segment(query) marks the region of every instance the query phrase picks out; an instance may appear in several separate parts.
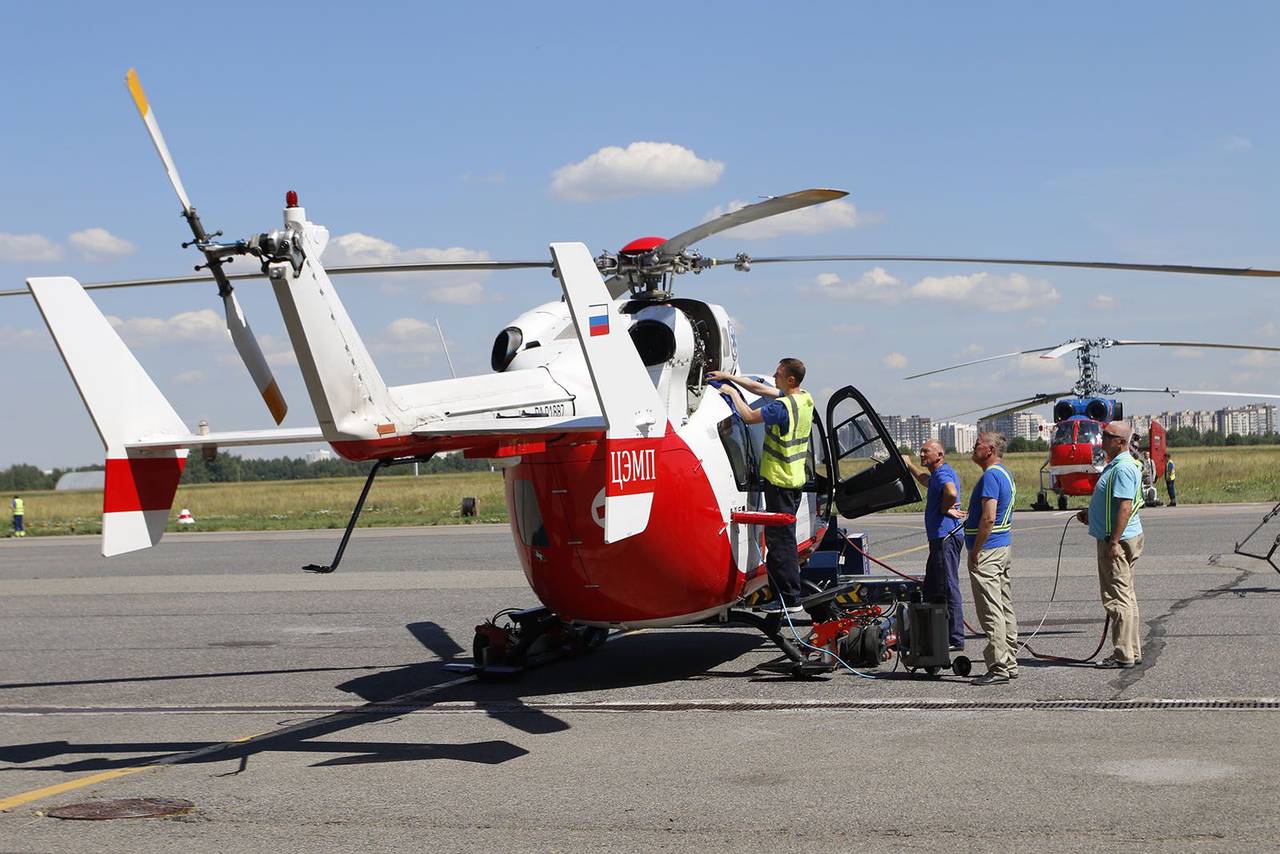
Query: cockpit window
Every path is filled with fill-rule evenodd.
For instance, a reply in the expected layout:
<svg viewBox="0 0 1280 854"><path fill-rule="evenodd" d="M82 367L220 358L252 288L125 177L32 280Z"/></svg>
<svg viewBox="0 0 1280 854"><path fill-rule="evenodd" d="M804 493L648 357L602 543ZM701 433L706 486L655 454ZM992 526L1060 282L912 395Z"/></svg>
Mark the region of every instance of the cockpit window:
<svg viewBox="0 0 1280 854"><path fill-rule="evenodd" d="M758 462L763 445L764 431L764 424L747 425L736 414L719 421L717 427L720 438L728 456L736 484L741 491L749 491L756 488L758 477Z"/></svg>
<svg viewBox="0 0 1280 854"><path fill-rule="evenodd" d="M1065 421L1056 425L1052 443L1056 445L1061 444L1073 444L1075 435L1075 421Z"/></svg>
<svg viewBox="0 0 1280 854"><path fill-rule="evenodd" d="M1091 421L1077 421L1076 443L1083 444L1101 445L1102 441L1101 431L1101 427L1097 422Z"/></svg>

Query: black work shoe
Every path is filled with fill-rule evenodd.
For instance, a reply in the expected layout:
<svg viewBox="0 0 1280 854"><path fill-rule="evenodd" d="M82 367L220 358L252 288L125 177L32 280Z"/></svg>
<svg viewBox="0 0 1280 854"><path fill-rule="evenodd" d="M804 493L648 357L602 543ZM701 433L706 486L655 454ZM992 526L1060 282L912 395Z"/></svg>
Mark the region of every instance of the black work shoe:
<svg viewBox="0 0 1280 854"><path fill-rule="evenodd" d="M1111 656L1098 661L1095 665L1096 668L1103 669L1130 669L1136 666L1135 662L1124 661L1113 656Z"/></svg>
<svg viewBox="0 0 1280 854"><path fill-rule="evenodd" d="M1009 676L1001 673L989 672L984 675L973 680L971 684L979 686L984 686L996 684L1004 684L1010 681Z"/></svg>

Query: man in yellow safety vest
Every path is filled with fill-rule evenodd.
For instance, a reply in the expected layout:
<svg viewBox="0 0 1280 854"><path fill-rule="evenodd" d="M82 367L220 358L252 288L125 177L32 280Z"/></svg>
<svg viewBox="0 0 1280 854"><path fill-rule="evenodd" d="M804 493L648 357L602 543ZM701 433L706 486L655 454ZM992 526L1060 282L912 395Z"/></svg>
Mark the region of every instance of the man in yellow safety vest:
<svg viewBox="0 0 1280 854"><path fill-rule="evenodd" d="M12 500L11 504L12 512L12 522L15 537L25 537L25 527L24 522L25 508L23 499L19 496L15 495Z"/></svg>
<svg viewBox="0 0 1280 854"><path fill-rule="evenodd" d="M765 509L770 512L795 515L799 508L803 487L807 480L806 465L815 404L809 393L800 387L805 375L805 365L797 358L783 358L775 371L773 385L720 371L709 372L708 379L727 383L719 390L726 395L743 421L749 424L764 423L766 427L760 471L764 484ZM795 523L765 527L766 566L771 586L779 598L766 609L784 609L789 614L799 614L805 609L799 604L801 589ZM761 409L753 409L747 405L738 390L728 383L736 384L759 396L774 399Z"/></svg>

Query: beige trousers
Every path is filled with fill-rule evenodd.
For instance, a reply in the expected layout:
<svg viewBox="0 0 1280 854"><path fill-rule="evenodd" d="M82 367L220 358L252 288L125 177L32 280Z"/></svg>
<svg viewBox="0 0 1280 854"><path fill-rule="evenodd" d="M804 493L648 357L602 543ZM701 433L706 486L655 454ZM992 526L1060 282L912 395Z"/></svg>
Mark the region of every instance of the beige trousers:
<svg viewBox="0 0 1280 854"><path fill-rule="evenodd" d="M980 625L988 641L983 653L988 672L1014 677L1019 671L1015 654L1018 643L1017 621L1012 607L1010 575L1011 561L1011 547L1007 546L978 551L976 568L969 571L975 607Z"/></svg>
<svg viewBox="0 0 1280 854"><path fill-rule="evenodd" d="M1136 595L1134 568L1143 550L1144 534L1120 542L1122 554L1118 559L1112 558L1109 552L1109 543L1105 539L1097 541L1097 560L1102 604L1111 621L1111 631L1115 657L1126 662L1140 661L1142 657L1139 612Z"/></svg>

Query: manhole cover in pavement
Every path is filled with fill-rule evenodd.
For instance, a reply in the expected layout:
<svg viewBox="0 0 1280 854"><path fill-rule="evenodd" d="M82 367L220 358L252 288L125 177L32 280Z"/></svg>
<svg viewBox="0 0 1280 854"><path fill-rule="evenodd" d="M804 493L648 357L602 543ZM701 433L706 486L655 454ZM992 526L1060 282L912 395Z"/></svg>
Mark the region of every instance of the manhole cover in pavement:
<svg viewBox="0 0 1280 854"><path fill-rule="evenodd" d="M194 804L187 800L167 798L125 798L94 800L57 807L46 812L47 816L60 819L73 820L105 820L127 818L143 818L181 815L191 812L194 808Z"/></svg>

